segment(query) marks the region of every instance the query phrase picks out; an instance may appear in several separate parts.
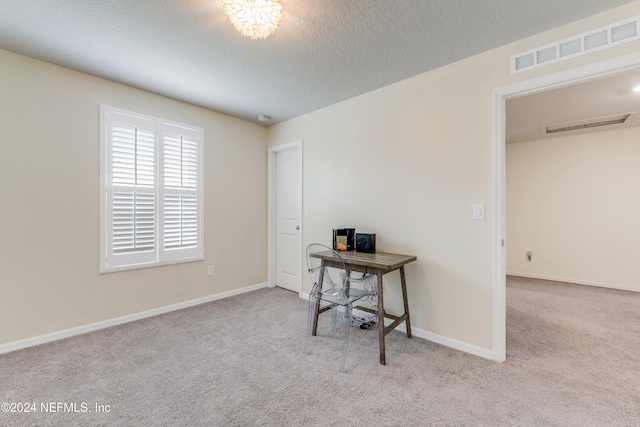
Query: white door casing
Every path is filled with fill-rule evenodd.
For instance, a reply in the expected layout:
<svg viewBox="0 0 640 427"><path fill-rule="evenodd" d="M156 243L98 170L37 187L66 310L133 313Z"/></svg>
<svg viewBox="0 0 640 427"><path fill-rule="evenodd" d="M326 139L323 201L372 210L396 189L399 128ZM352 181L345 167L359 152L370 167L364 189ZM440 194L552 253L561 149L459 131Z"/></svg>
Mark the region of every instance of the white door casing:
<svg viewBox="0 0 640 427"><path fill-rule="evenodd" d="M493 153L492 182L493 240L493 255L492 260L493 282L492 292L493 296L493 326L492 330L493 340L493 359L499 362L506 361L506 214L506 157L505 153L506 115L506 99L513 98L598 78L628 70L640 68L640 52L627 55L539 77L494 89L493 96Z"/></svg>
<svg viewBox="0 0 640 427"><path fill-rule="evenodd" d="M296 292L301 293L302 253L301 245L302 239L301 207L302 203L302 149L301 140L292 143L269 148L269 280L270 286L278 286Z"/></svg>

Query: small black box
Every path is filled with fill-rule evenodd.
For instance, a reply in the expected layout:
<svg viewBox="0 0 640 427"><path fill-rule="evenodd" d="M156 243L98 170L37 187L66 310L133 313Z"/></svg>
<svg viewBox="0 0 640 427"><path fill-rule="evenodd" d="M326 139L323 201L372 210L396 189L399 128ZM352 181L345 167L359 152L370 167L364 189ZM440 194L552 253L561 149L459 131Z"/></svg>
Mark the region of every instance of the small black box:
<svg viewBox="0 0 640 427"><path fill-rule="evenodd" d="M356 250L357 252L372 253L376 253L376 234L356 233L355 244Z"/></svg>

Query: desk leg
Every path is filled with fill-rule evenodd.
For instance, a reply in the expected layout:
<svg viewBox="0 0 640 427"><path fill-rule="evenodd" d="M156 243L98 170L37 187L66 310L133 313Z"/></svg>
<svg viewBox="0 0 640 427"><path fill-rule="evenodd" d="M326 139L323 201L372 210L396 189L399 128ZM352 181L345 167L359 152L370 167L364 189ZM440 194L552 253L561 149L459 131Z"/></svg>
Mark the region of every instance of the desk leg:
<svg viewBox="0 0 640 427"><path fill-rule="evenodd" d="M378 324L379 346L380 362L382 365L386 365L385 350L385 322L384 324L385 315L383 295L383 284L382 277L383 275L381 270L377 270L377 281L378 303Z"/></svg>
<svg viewBox="0 0 640 427"><path fill-rule="evenodd" d="M411 326L410 322L408 302L404 266L400 267L401 282L403 297L404 308L404 312L407 316L405 321L407 333L407 338L412 338Z"/></svg>

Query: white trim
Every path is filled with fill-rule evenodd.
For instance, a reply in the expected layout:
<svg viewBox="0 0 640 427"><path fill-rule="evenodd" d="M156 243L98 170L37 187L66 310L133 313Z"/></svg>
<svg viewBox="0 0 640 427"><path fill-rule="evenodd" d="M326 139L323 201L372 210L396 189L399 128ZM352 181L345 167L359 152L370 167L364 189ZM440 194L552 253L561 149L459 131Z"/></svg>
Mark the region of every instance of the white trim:
<svg viewBox="0 0 640 427"><path fill-rule="evenodd" d="M107 172L108 168L108 148L107 139L108 128L107 124L108 116L107 112L109 107L105 105L101 104L99 108L100 119L99 122L100 135L99 142L99 169L100 177L99 200L99 216L100 224L99 251L100 255L99 266L99 274L105 273L103 262L107 257L107 244L108 240L103 235L103 230L107 230L107 212L108 208L104 202L108 198L107 194L108 188Z"/></svg>
<svg viewBox="0 0 640 427"><path fill-rule="evenodd" d="M268 279L269 287L275 287L275 274L276 270L275 263L275 223L276 219L275 204L276 191L275 190L275 163L276 155L281 152L294 149L298 149L299 162L299 168L298 172L299 182L298 194L300 203L299 210L300 225L301 229L299 236L300 272L299 295L302 296L302 279L303 265L302 256L303 250L302 246L304 229L303 224L303 214L302 210L303 202L303 139L275 146L268 149Z"/></svg>
<svg viewBox="0 0 640 427"><path fill-rule="evenodd" d="M431 332L414 327L412 327L411 330L413 337L424 339L435 343L490 360L501 362L501 361L495 359L495 352L490 349L481 347ZM400 324L395 330L406 334L406 328L404 324Z"/></svg>
<svg viewBox="0 0 640 427"><path fill-rule="evenodd" d="M493 278L492 282L493 306L492 314L493 324L492 332L493 338L493 360L504 361L506 357L506 304L504 296L506 292L506 265L503 258L507 248L500 245L501 239L505 238L506 222L506 180L504 172L506 165L506 159L504 155L505 145L505 127L506 99L521 96L606 76L640 67L640 52L639 52L555 73L494 89L493 96L493 138L492 147L493 155L492 174L493 178L492 193L492 204L494 213L492 266Z"/></svg>
<svg viewBox="0 0 640 427"><path fill-rule="evenodd" d="M202 127L184 124L157 117L100 104L100 259L99 274L187 262L200 261L204 259L204 131ZM154 249L140 252L116 254L113 249L112 227L113 221L113 191L141 191L134 186L113 183L113 172L110 168L112 160L111 146L114 140L109 135L109 130L114 123L135 127L146 126L150 129L154 129L154 185L144 191L154 194ZM195 195L197 199L197 245L192 248L184 248L164 249L164 229L165 213L164 200L165 194L184 194ZM196 141L197 150L197 186L196 190L181 188L166 189L162 181L164 171L164 137L178 133Z"/></svg>
<svg viewBox="0 0 640 427"><path fill-rule="evenodd" d="M414 327L412 327L411 330L413 337L424 339L448 347L477 356L491 360L500 361L495 359L495 352L490 349L485 348L454 339ZM394 329L402 333L406 333L406 327L404 322ZM366 316L368 313L354 308L353 314L357 316ZM299 298L307 300L309 299L309 294L301 293ZM392 323L392 319L385 319L385 323Z"/></svg>
<svg viewBox="0 0 640 427"><path fill-rule="evenodd" d="M506 158L505 135L506 131L505 98L494 90L493 97L493 110L494 108L492 159L493 168L492 173L492 226L493 234L492 245L494 257L492 263L493 286L492 293L492 342L493 356L489 358L503 363L506 359L506 277L504 273L506 269L506 199L505 182Z"/></svg>
<svg viewBox="0 0 640 427"><path fill-rule="evenodd" d="M507 270L506 275L528 278L569 283L583 285L628 291L640 292L640 289L628 286L616 284L605 283L601 282L588 281L577 279L567 278L528 273L508 271Z"/></svg>
<svg viewBox="0 0 640 427"><path fill-rule="evenodd" d="M158 315L187 308L222 299L267 287L269 283L261 283L259 284L195 299L136 313L63 330L34 337L11 342L0 345L0 354L8 353L14 351L62 339L126 323L131 322Z"/></svg>
<svg viewBox="0 0 640 427"><path fill-rule="evenodd" d="M435 343L477 356L491 360L500 361L495 359L495 355L492 350L447 337L442 335L431 332L412 326L411 329L412 336L430 341ZM406 327L405 323L402 323L393 330L406 334ZM353 314L359 316L366 316L368 313L354 308ZM387 326L394 321L391 319L385 319L385 325Z"/></svg>

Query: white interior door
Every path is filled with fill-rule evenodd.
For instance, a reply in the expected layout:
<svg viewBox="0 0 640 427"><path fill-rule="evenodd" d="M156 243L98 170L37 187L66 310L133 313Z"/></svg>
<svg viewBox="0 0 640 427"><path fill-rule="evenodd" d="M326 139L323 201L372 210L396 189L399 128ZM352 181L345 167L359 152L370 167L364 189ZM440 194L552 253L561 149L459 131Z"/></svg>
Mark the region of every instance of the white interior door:
<svg viewBox="0 0 640 427"><path fill-rule="evenodd" d="M301 164L300 147L296 146L290 149L275 153L275 285L299 293L301 289L301 220L300 215L301 199Z"/></svg>

